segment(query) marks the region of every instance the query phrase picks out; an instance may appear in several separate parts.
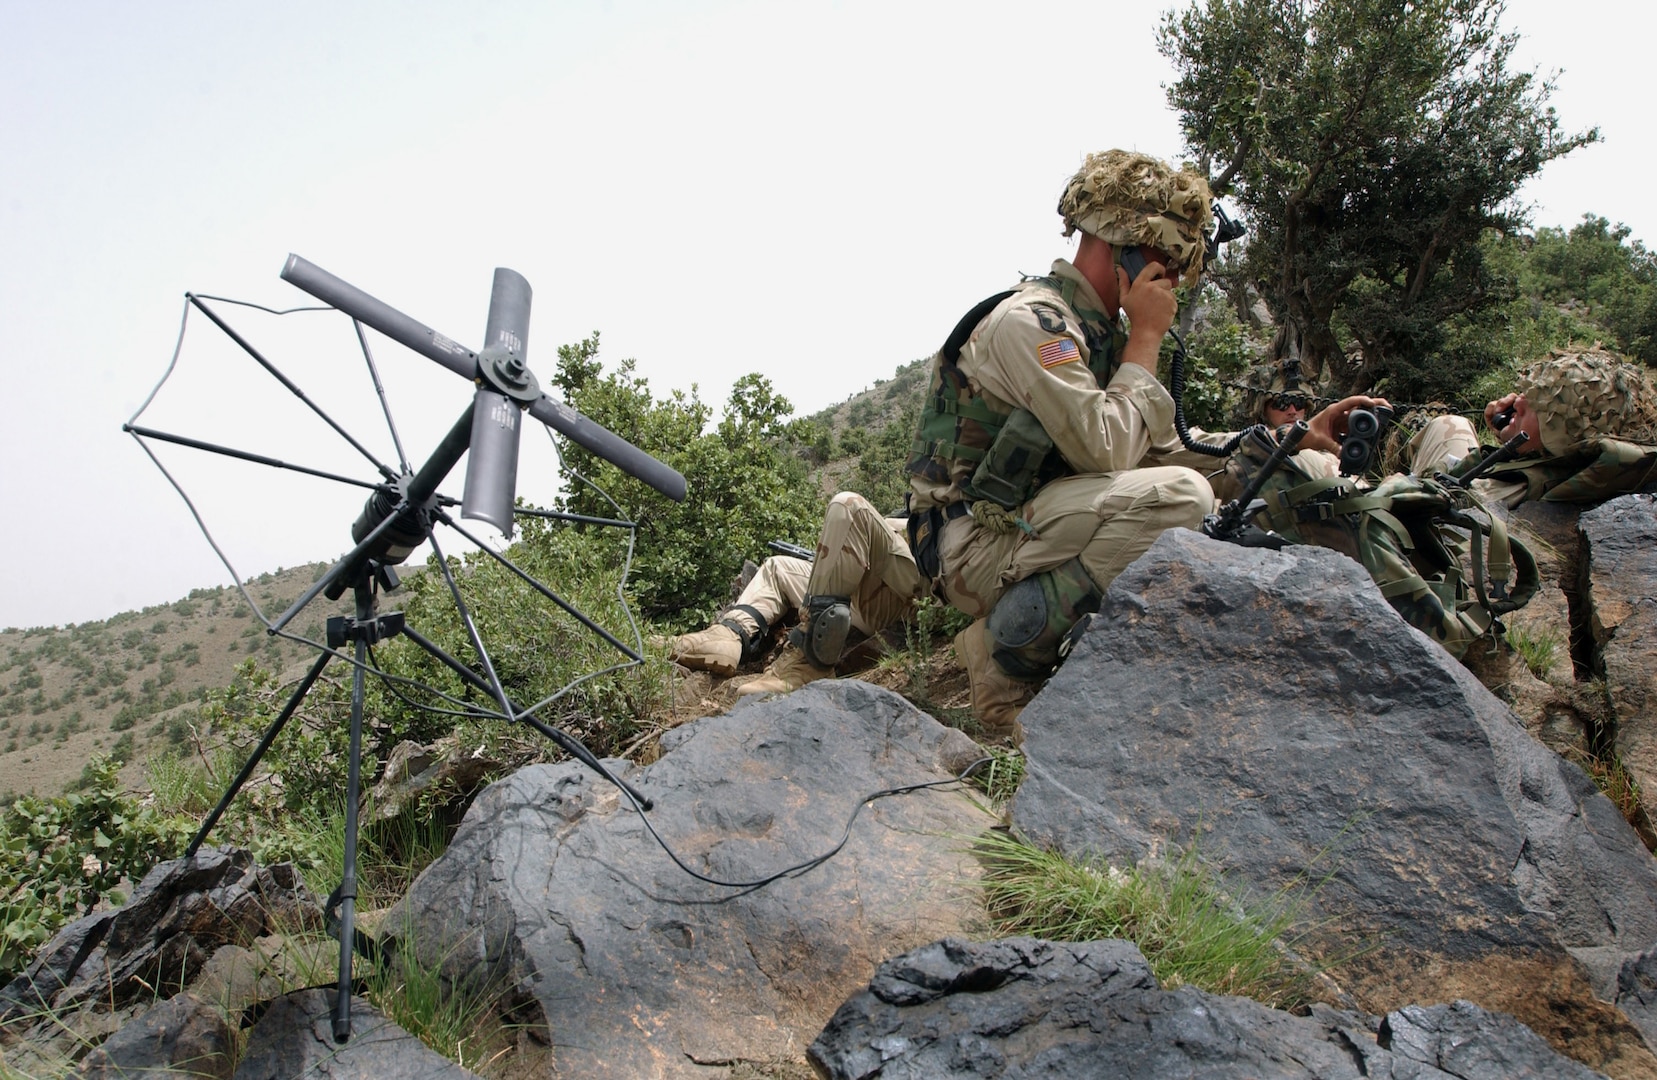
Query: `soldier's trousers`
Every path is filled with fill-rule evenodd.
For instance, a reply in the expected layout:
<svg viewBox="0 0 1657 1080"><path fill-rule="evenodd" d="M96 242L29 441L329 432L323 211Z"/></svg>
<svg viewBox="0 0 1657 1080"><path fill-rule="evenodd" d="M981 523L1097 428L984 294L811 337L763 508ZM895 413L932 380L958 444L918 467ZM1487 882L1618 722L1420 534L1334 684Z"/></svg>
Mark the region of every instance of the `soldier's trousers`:
<svg viewBox="0 0 1657 1080"><path fill-rule="evenodd" d="M1430 477L1437 471L1447 470L1454 462L1466 457L1478 447L1479 441L1473 424L1464 417L1457 415L1446 415L1433 418L1411 440L1408 447L1411 475ZM1471 484L1476 494L1487 504L1501 502L1513 507L1523 500L1528 489L1524 482L1477 479Z"/></svg>
<svg viewBox="0 0 1657 1080"><path fill-rule="evenodd" d="M916 601L926 592L926 585L908 548L901 522L886 519L864 498L853 493L839 493L830 501L817 545L815 562L783 555L767 558L737 601L761 612L774 628L788 613L803 609L807 595L850 596L853 627L871 637L895 621L907 617ZM756 628L747 613L733 609L726 617L741 623L752 633Z"/></svg>
<svg viewBox="0 0 1657 1080"><path fill-rule="evenodd" d="M944 590L951 604L974 618L986 616L1009 585L1079 557L1090 578L1103 590L1168 527L1197 528L1214 506L1214 494L1201 474L1183 467L1162 466L1105 474L1085 474L1062 478L1047 485L1022 507L1022 518L1037 532L1035 538L1022 531L998 534L980 526L969 514L947 524L939 541Z"/></svg>
<svg viewBox="0 0 1657 1080"><path fill-rule="evenodd" d="M886 519L864 497L845 491L834 496L828 505L806 594L812 596L849 596L854 627L870 637L909 615L915 604L928 589L909 548L901 520Z"/></svg>

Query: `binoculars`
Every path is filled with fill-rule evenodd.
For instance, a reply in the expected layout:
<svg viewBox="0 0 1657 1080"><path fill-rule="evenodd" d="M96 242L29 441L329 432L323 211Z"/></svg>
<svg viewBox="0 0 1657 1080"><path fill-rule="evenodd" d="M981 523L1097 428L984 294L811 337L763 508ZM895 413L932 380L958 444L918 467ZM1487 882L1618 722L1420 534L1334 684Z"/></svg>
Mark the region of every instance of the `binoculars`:
<svg viewBox="0 0 1657 1080"><path fill-rule="evenodd" d="M1348 415L1348 431L1341 444L1339 454L1341 476L1359 476L1368 469L1387 426L1393 415L1393 410L1383 406L1378 406L1373 410L1355 407Z"/></svg>

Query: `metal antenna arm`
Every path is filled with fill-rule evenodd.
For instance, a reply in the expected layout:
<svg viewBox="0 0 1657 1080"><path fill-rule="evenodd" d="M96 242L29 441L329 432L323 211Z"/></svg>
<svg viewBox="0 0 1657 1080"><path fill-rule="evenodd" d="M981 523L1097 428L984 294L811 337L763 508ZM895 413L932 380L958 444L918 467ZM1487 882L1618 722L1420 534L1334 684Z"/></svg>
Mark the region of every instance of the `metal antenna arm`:
<svg viewBox="0 0 1657 1080"><path fill-rule="evenodd" d="M295 254L290 254L280 277L361 322L470 381L479 379L479 354L410 317ZM572 408L543 394L528 409L532 416L675 501L681 501L686 493L686 481L682 474Z"/></svg>

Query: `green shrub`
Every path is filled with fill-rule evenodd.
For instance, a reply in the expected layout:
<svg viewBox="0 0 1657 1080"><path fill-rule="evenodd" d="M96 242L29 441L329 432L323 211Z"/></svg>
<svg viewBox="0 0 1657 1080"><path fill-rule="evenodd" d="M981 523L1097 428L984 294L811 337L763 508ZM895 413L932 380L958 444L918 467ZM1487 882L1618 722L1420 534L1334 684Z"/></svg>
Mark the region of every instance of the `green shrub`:
<svg viewBox="0 0 1657 1080"><path fill-rule="evenodd" d="M179 855L192 830L184 819L167 818L121 794L118 783L119 760L101 756L89 764L85 790L53 798L22 796L0 809L0 919L0 979L11 979L28 961L34 950L68 921L88 912L103 898L122 901L115 888L124 879L139 880L156 862Z"/></svg>
<svg viewBox="0 0 1657 1080"><path fill-rule="evenodd" d="M728 597L729 583L746 558L763 559L767 539L815 534L822 520L822 501L807 478L805 465L816 439L817 427L807 420L792 420L792 406L759 374L744 375L734 383L719 422L712 424L712 410L698 399L695 388L657 400L628 359L607 375L597 358L597 335L559 350L559 368L553 381L569 404L681 472L688 480L687 498L675 504L587 451L573 445L563 448L564 510L601 517L617 517L617 508L576 476L585 476L615 499L624 515L640 523L631 584L641 615L683 628L704 625Z"/></svg>

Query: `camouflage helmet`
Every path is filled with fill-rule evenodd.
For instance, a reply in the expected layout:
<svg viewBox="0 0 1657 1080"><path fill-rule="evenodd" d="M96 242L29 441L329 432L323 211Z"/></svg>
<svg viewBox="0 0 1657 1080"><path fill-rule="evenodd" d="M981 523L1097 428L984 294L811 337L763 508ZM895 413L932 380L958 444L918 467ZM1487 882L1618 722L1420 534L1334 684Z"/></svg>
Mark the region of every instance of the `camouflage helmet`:
<svg viewBox="0 0 1657 1080"><path fill-rule="evenodd" d="M1069 179L1057 207L1065 223L1064 236L1071 236L1077 229L1114 245L1147 245L1165 252L1183 269L1182 283L1195 286L1205 255L1205 236L1212 222L1212 196L1206 179L1190 167L1175 172L1167 163L1147 155L1119 149L1088 155L1080 169Z"/></svg>
<svg viewBox="0 0 1657 1080"><path fill-rule="evenodd" d="M1277 396L1287 394L1299 394L1307 398L1308 408L1314 396L1313 389L1301 373L1298 361L1286 360L1282 362L1270 362L1259 364L1250 369L1248 379L1247 419L1251 422L1264 423L1267 405Z"/></svg>
<svg viewBox="0 0 1657 1080"><path fill-rule="evenodd" d="M1538 415L1543 452L1550 455L1563 454L1581 441L1602 437L1614 437L1637 442L1649 441L1657 430L1657 389L1647 371L1597 347L1579 352L1555 351L1549 358L1528 364L1519 374L1517 388Z"/></svg>

